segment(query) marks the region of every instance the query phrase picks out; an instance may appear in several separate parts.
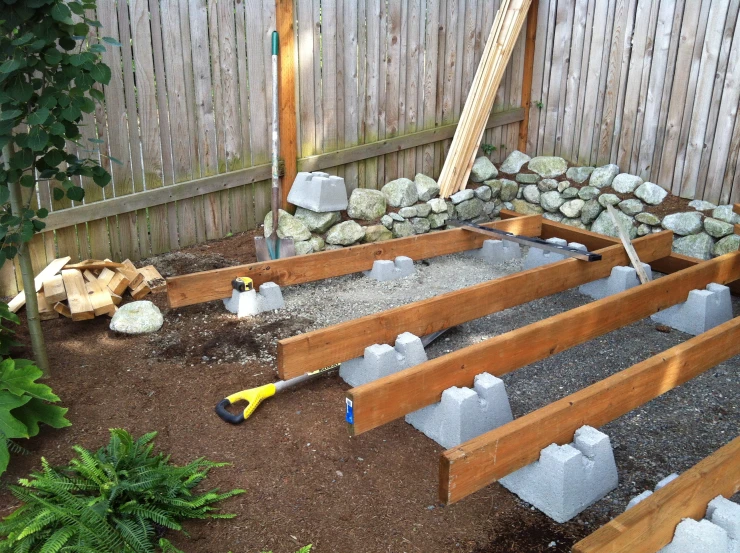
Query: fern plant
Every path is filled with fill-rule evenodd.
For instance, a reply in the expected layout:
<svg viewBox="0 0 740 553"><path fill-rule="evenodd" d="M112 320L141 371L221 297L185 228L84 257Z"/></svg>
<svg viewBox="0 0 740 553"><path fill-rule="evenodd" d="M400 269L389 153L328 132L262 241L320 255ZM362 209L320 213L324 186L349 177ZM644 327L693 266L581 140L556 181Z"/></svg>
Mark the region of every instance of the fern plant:
<svg viewBox="0 0 740 553"><path fill-rule="evenodd" d="M236 515L218 513L214 503L245 492L237 489L222 494L216 489L197 494L193 489L206 478L210 470L225 465L200 458L184 466L172 465L168 455L153 453L155 432L135 439L124 429L110 429L111 437L108 445L93 453L79 446L73 448L77 455L67 466L54 468L42 457L42 469L19 481L20 486L11 486L12 494L24 503L0 523L0 552L27 553L77 552L82 553L153 553L158 549L166 553L182 553L162 536L166 530L182 531L181 523L187 519L230 518Z"/></svg>

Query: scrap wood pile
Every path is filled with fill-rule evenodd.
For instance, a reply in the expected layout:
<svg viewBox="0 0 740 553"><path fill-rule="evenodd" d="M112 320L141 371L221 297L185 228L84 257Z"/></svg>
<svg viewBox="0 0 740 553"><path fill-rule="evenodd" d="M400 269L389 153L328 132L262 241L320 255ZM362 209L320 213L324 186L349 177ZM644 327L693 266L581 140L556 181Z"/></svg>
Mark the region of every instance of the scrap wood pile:
<svg viewBox="0 0 740 553"><path fill-rule="evenodd" d="M136 268L130 260L118 263L107 260L86 260L79 263L69 264L70 257L53 260L35 279L40 318L44 320L58 317L60 314L74 320L86 320L102 315L113 316L127 289L134 300L139 300L151 293L163 292L166 288L166 282L154 266L150 265L142 268ZM10 310L16 313L25 303L25 294L22 292L9 303Z"/></svg>

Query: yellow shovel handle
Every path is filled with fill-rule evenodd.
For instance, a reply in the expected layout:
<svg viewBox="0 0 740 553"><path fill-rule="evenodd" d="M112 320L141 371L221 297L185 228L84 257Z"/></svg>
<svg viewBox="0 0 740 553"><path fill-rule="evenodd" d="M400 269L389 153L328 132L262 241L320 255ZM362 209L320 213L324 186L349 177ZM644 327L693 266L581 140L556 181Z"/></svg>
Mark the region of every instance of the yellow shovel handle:
<svg viewBox="0 0 740 553"><path fill-rule="evenodd" d="M276 393L276 388L273 383L241 391L231 395L220 401L216 407L216 411L220 418L229 423L236 424L243 422L252 415L262 401L272 396ZM232 414L225 408L239 401L246 401L248 404L241 414L237 415Z"/></svg>

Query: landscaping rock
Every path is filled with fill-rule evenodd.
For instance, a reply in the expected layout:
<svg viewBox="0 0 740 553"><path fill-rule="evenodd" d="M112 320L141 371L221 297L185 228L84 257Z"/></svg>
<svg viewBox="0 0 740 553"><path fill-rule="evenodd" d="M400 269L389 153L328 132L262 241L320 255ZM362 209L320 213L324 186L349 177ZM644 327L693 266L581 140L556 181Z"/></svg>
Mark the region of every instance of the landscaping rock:
<svg viewBox="0 0 740 553"><path fill-rule="evenodd" d="M635 218L638 222L649 225L653 226L657 226L661 224L661 219L655 215L651 213L644 212L636 215Z"/></svg>
<svg viewBox="0 0 740 553"><path fill-rule="evenodd" d="M398 214L399 213L392 212L389 214L393 221L401 222L405 221L405 218Z"/></svg>
<svg viewBox="0 0 740 553"><path fill-rule="evenodd" d="M445 226L446 222L449 217L446 211L442 213L433 213L429 215L428 220L432 229L439 228Z"/></svg>
<svg viewBox="0 0 740 553"><path fill-rule="evenodd" d="M635 195L646 203L652 205L660 205L666 197L668 193L665 189L651 182L644 182L634 191Z"/></svg>
<svg viewBox="0 0 740 553"><path fill-rule="evenodd" d="M540 194L540 204L546 211L553 212L557 212L560 207L565 201L558 192L554 191L551 191Z"/></svg>
<svg viewBox="0 0 740 553"><path fill-rule="evenodd" d="M531 160L531 157L517 150L515 150L509 154L500 167L501 172L509 174L514 174L519 172L522 166Z"/></svg>
<svg viewBox="0 0 740 553"><path fill-rule="evenodd" d="M727 254L738 250L740 246L740 235L733 234L725 237L718 241L714 246L712 252L715 256L719 256Z"/></svg>
<svg viewBox="0 0 740 553"><path fill-rule="evenodd" d="M458 219L465 220L470 220L480 216L483 212L483 202L477 198L473 198L459 203L456 207L456 214Z"/></svg>
<svg viewBox="0 0 740 553"><path fill-rule="evenodd" d="M578 228L583 230L587 230L587 226L583 224L581 220L576 218L570 218L564 217L561 222L566 225ZM581 201L580 199L576 201Z"/></svg>
<svg viewBox="0 0 740 553"><path fill-rule="evenodd" d="M584 200L578 199L574 199L564 203L559 209L564 216L568 218L576 218L580 217L583 208L585 204ZM578 221L580 226L581 223L580 218Z"/></svg>
<svg viewBox="0 0 740 553"><path fill-rule="evenodd" d="M598 202L604 207L607 205L617 205L621 200L616 194L610 194L606 193L608 194L603 194L598 198Z"/></svg>
<svg viewBox="0 0 740 553"><path fill-rule="evenodd" d="M611 186L616 192L624 194L633 193L644 181L638 176L625 173L621 173L614 178Z"/></svg>
<svg viewBox="0 0 740 553"><path fill-rule="evenodd" d="M393 235L391 231L382 225L373 225L365 227L365 234L362 242L370 243L371 242L377 242L392 239Z"/></svg>
<svg viewBox="0 0 740 553"><path fill-rule="evenodd" d="M632 216L633 216L643 211L644 205L640 200L632 198L632 199L623 200L618 204L618 208L626 214Z"/></svg>
<svg viewBox="0 0 740 553"><path fill-rule="evenodd" d="M364 220L373 220L383 216L386 212L386 198L384 194L377 190L362 188L357 188L352 191L349 201L347 213L350 218Z"/></svg>
<svg viewBox="0 0 740 553"><path fill-rule="evenodd" d="M548 156L538 156L529 161L528 168L544 178L553 178L564 174L568 169L566 161L562 157Z"/></svg>
<svg viewBox="0 0 740 553"><path fill-rule="evenodd" d="M327 245L325 248L326 251L337 250L343 249L343 246L339 245Z"/></svg>
<svg viewBox="0 0 740 553"><path fill-rule="evenodd" d="M637 229L637 232L638 236L644 236L651 233L652 231L651 227L649 225L645 224L640 224Z"/></svg>
<svg viewBox="0 0 740 553"><path fill-rule="evenodd" d="M540 204L540 191L536 185L528 185L523 187L523 198L530 203L535 204Z"/></svg>
<svg viewBox="0 0 740 553"><path fill-rule="evenodd" d="M530 204L524 200L516 199L512 201L513 210L517 212L525 215L529 215L542 214L544 210L539 206Z"/></svg>
<svg viewBox="0 0 740 553"><path fill-rule="evenodd" d="M673 242L673 251L680 254L702 259L707 260L712 258L712 251L715 241L705 231L700 233L675 239Z"/></svg>
<svg viewBox="0 0 740 553"><path fill-rule="evenodd" d="M455 206L451 201L447 200L446 202L447 208L447 212L449 217L453 217L455 214Z"/></svg>
<svg viewBox="0 0 740 553"><path fill-rule="evenodd" d="M428 201L427 204L431 209L432 213L441 213L447 211L447 204L443 199L439 198L435 198Z"/></svg>
<svg viewBox="0 0 740 553"><path fill-rule="evenodd" d="M297 207L295 213L295 218L301 220L311 232L322 233L326 232L329 228L341 220L340 214L338 211L319 213L301 207Z"/></svg>
<svg viewBox="0 0 740 553"><path fill-rule="evenodd" d="M516 196L519 189L518 183L507 179L501 179L501 184L500 197L501 201L506 202L513 200Z"/></svg>
<svg viewBox="0 0 740 553"><path fill-rule="evenodd" d="M159 308L150 301L135 301L120 306L112 318L110 324L110 330L124 334L135 335L156 332L163 326L164 319Z"/></svg>
<svg viewBox="0 0 740 553"><path fill-rule="evenodd" d="M702 217L700 213L696 212L685 212L667 215L663 220L661 224L664 229L670 230L681 236L695 234L701 231L702 227Z"/></svg>
<svg viewBox="0 0 740 553"><path fill-rule="evenodd" d="M578 193L578 197L586 201L596 198L600 193L598 189L594 187L590 186L586 186L581 188Z"/></svg>
<svg viewBox="0 0 740 553"><path fill-rule="evenodd" d="M424 203L422 204L418 204L415 206L418 218L419 217L426 217L430 214L431 210L431 208L428 204Z"/></svg>
<svg viewBox="0 0 740 553"><path fill-rule="evenodd" d="M699 211L703 211L713 209L717 207L716 205L710 202L702 200L693 200L687 205Z"/></svg>
<svg viewBox="0 0 740 553"><path fill-rule="evenodd" d="M564 218L562 214L558 212L559 213L544 212L542 216L545 219L557 222L561 222Z"/></svg>
<svg viewBox="0 0 740 553"><path fill-rule="evenodd" d="M540 180L540 176L537 174L530 174L520 173L516 175L516 181L523 184L536 184Z"/></svg>
<svg viewBox="0 0 740 553"><path fill-rule="evenodd" d="M450 199L454 205L456 205L468 200L472 199L475 195L473 189L464 189L450 196Z"/></svg>
<svg viewBox="0 0 740 553"><path fill-rule="evenodd" d="M491 190L492 195L492 199L498 198L500 194L502 186L502 181L497 179L492 180L484 181L484 185L488 186Z"/></svg>
<svg viewBox="0 0 740 553"><path fill-rule="evenodd" d="M388 183L382 187L381 191L384 195L389 205L393 207L406 207L417 203L418 199L416 184L408 178L399 178Z"/></svg>
<svg viewBox="0 0 740 553"><path fill-rule="evenodd" d="M314 252L321 251L325 249L325 243L324 239L320 236L316 235L312 235L308 241L311 245Z"/></svg>
<svg viewBox="0 0 740 553"><path fill-rule="evenodd" d="M380 222L388 229L392 229L393 222L393 218L389 215L385 215L381 218Z"/></svg>
<svg viewBox="0 0 740 553"><path fill-rule="evenodd" d="M577 197L578 195L578 189L574 187L569 187L567 188L561 192L562 197L567 200L568 199L573 199Z"/></svg>
<svg viewBox="0 0 740 553"><path fill-rule="evenodd" d="M280 209L278 213L278 225L277 234L279 238L291 238L297 241L302 241L310 239L311 233L303 221L297 219L289 213ZM271 211L266 214L264 221L264 236L267 237L272 234L272 213Z"/></svg>
<svg viewBox="0 0 740 553"><path fill-rule="evenodd" d="M392 233L395 238L398 238L412 236L416 233L415 232L413 225L407 221L402 222L394 222Z"/></svg>
<svg viewBox="0 0 740 553"><path fill-rule="evenodd" d="M398 212L399 215L405 218L417 217L417 210L416 206L411 206L409 207L405 207L401 208Z"/></svg>
<svg viewBox="0 0 740 553"><path fill-rule="evenodd" d="M547 178L549 179L543 179L539 181L537 185L539 190L542 192L552 191L553 190L557 190L559 184L556 180Z"/></svg>
<svg viewBox="0 0 740 553"><path fill-rule="evenodd" d="M416 186L418 199L421 201L428 201L437 196L440 191L440 187L434 179L421 173L415 174L414 182Z"/></svg>
<svg viewBox="0 0 740 553"><path fill-rule="evenodd" d="M414 228L416 234L423 234L429 232L431 226L430 221L426 218L416 217L411 220L412 225Z"/></svg>
<svg viewBox="0 0 740 553"><path fill-rule="evenodd" d="M721 238L734 232L734 226L730 224L720 220L708 217L706 217L703 222L705 231L711 236L715 238Z"/></svg>
<svg viewBox="0 0 740 553"><path fill-rule="evenodd" d="M593 167L570 167L566 172L567 178L572 180L580 184L586 181L594 171L596 169Z"/></svg>
<svg viewBox="0 0 740 553"><path fill-rule="evenodd" d="M501 209L513 210L514 207L512 203L507 201L508 202L503 202L503 208Z"/></svg>
<svg viewBox="0 0 740 553"><path fill-rule="evenodd" d="M561 193L565 191L567 189L571 187L571 183L570 182L566 180L567 181L562 181L558 182L557 191Z"/></svg>
<svg viewBox="0 0 740 553"><path fill-rule="evenodd" d="M500 211L500 202L494 201L489 201L484 203L484 208L483 206L484 213L490 217L494 217L499 215Z"/></svg>
<svg viewBox="0 0 740 553"><path fill-rule="evenodd" d="M740 215L733 213L733 205L722 205L715 208L712 212L712 217L731 224L740 224Z"/></svg>
<svg viewBox="0 0 740 553"><path fill-rule="evenodd" d="M481 186L475 190L475 196L484 201L488 201L492 198L492 194L491 189L487 186Z"/></svg>
<svg viewBox="0 0 740 553"><path fill-rule="evenodd" d="M331 228L327 234L326 239L326 243L334 245L350 245L362 239L365 235L365 229L356 222L352 220L348 220L338 224Z"/></svg>
<svg viewBox="0 0 740 553"><path fill-rule="evenodd" d="M590 176L589 185L600 189L611 185L614 179L619 173L619 167L614 164L609 164L595 169Z"/></svg>
<svg viewBox="0 0 740 553"><path fill-rule="evenodd" d="M614 237L619 239L619 233L611 217L607 211L603 211L596 219L593 223L591 229L594 232ZM634 239L637 235L637 229L632 218L620 211L616 211L616 217L623 229L624 229L628 232L631 239Z"/></svg>
<svg viewBox="0 0 740 553"><path fill-rule="evenodd" d="M481 156L476 159L471 170L470 179L474 182L479 183L497 177L498 172L492 162L486 156Z"/></svg>
<svg viewBox="0 0 740 553"><path fill-rule="evenodd" d="M296 255L306 255L314 252L313 247L309 239L308 241L295 242L295 249Z"/></svg>
<svg viewBox="0 0 740 553"><path fill-rule="evenodd" d="M602 212L603 208L596 199L591 199L585 203L581 213L581 220L584 224L588 225L592 223L599 215Z"/></svg>

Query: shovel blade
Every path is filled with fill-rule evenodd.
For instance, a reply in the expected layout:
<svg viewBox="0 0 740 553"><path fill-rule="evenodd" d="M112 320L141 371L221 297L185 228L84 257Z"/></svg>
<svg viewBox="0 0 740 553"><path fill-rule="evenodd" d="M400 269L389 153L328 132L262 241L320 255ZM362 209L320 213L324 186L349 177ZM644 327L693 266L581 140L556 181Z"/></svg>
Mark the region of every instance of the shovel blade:
<svg viewBox="0 0 740 553"><path fill-rule="evenodd" d="M255 251L258 262L267 261L296 256L294 239L280 239L275 235L267 237L255 236Z"/></svg>

